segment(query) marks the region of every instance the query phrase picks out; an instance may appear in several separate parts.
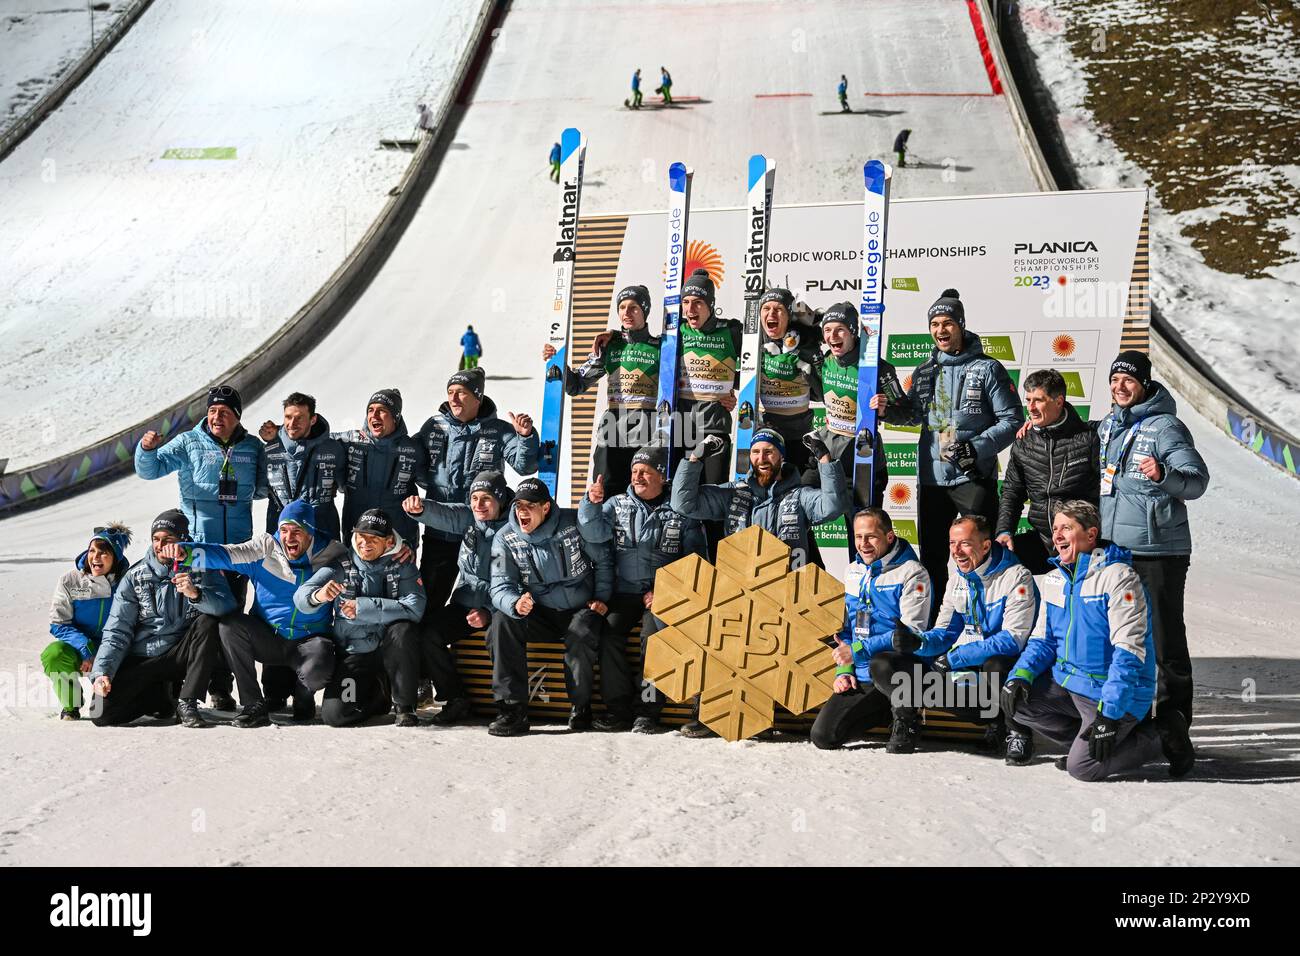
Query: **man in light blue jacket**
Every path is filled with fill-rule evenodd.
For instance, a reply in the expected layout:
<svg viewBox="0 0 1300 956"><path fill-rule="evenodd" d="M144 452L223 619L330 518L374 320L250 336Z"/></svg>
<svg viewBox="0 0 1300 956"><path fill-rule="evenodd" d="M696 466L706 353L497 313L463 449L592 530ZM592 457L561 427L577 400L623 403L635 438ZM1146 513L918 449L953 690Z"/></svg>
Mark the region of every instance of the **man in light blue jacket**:
<svg viewBox="0 0 1300 956"><path fill-rule="evenodd" d="M352 534L352 551L316 573L296 590L293 603L303 614L313 614L326 607L333 615L332 633L337 649L336 668L325 690L321 717L327 725L338 727L358 724L391 708L397 727L417 727L415 708L420 663L419 638L416 626L424 609L425 598L414 563L397 559L402 543L383 509L371 509L362 514Z"/></svg>
<svg viewBox="0 0 1300 956"><path fill-rule="evenodd" d="M241 424L242 398L233 386L219 384L208 391L206 420L162 445L162 435L149 430L134 451L135 474L149 481L177 472L180 492L180 508L186 515L194 541L224 545L248 540L253 534L252 501L269 496L264 446L256 436L248 434ZM232 674L225 661L219 658L209 691L214 709L234 710ZM239 611L245 607L248 579L237 574L226 575Z"/></svg>
<svg viewBox="0 0 1300 956"><path fill-rule="evenodd" d="M1171 777L1182 777L1193 768L1194 754L1185 724L1176 710L1173 722L1148 721L1156 689L1156 669L1149 598L1127 550L1101 540L1101 519L1094 505L1076 499L1057 506L1053 524L1054 570L1042 579L1043 600L1034 633L1013 668L1002 693L1002 710L1014 721L1069 749L1063 768L1078 780L1096 781L1137 768L1165 753Z"/></svg>
<svg viewBox="0 0 1300 956"><path fill-rule="evenodd" d="M233 611L235 603L223 575L178 568L167 550L189 534L188 518L176 509L161 513L152 523L149 553L127 571L118 585L90 673L95 695L91 708L92 721L98 726L124 725L145 714L175 714L188 728L209 726L197 709L218 655L218 618ZM169 688L180 681L179 702Z"/></svg>
<svg viewBox="0 0 1300 956"><path fill-rule="evenodd" d="M1209 484L1209 470L1185 425L1177 417L1176 401L1166 388L1152 379L1150 358L1142 352L1123 351L1111 366L1112 411L1098 426L1102 462L1100 508L1102 537L1132 552L1132 564L1149 592L1159 680L1157 715L1165 722L1177 711L1186 725L1192 723L1193 678L1184 617L1184 597L1192 544L1186 501L1202 497Z"/></svg>
<svg viewBox="0 0 1300 956"><path fill-rule="evenodd" d="M1003 363L986 355L981 338L966 329L964 306L956 289L946 289L928 311L930 334L936 345L930 358L914 371L909 389L901 400L888 404L884 395L875 395L870 403L890 425L921 426L918 448L918 532L922 561L930 574L935 592L943 594L948 576L948 528L958 514L980 514L994 527L998 516L997 455L1014 441L1025 414Z"/></svg>

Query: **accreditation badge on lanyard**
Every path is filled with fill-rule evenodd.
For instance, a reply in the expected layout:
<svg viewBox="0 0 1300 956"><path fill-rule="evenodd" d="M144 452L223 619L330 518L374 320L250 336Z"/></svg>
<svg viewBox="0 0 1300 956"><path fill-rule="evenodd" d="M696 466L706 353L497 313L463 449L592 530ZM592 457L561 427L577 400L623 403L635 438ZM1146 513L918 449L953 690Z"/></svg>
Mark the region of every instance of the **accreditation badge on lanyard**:
<svg viewBox="0 0 1300 956"><path fill-rule="evenodd" d="M230 463L231 448L223 449L223 464L219 475L217 497L218 502L224 505L234 504L238 503L238 485Z"/></svg>
<svg viewBox="0 0 1300 956"><path fill-rule="evenodd" d="M1109 462L1109 456L1103 447L1103 457L1106 463L1101 475L1100 496L1108 496L1114 493L1114 483L1120 467L1128 450L1140 429L1143 420L1140 419L1134 423L1125 436L1114 462Z"/></svg>

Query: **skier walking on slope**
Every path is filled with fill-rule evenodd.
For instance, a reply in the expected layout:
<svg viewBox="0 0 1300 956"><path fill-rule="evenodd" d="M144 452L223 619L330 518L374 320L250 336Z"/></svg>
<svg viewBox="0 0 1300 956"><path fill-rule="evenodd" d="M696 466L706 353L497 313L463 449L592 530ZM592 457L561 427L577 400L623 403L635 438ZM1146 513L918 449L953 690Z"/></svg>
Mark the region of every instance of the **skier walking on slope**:
<svg viewBox="0 0 1300 956"><path fill-rule="evenodd" d="M462 357L459 370L478 368L478 361L482 354L481 342L472 325L468 325L466 331L461 337L460 342L462 349Z"/></svg>
<svg viewBox="0 0 1300 956"><path fill-rule="evenodd" d="M630 100L625 100L624 106L634 109L639 109L642 104L641 81L641 71L638 67L632 76L631 83L632 96Z"/></svg>
<svg viewBox="0 0 1300 956"><path fill-rule="evenodd" d="M847 99L847 76L842 74L837 90L838 96L842 112L852 112Z"/></svg>
<svg viewBox="0 0 1300 956"><path fill-rule="evenodd" d="M897 135L893 145L893 149L897 157L896 167L906 167L906 156L911 129L903 129Z"/></svg>
<svg viewBox="0 0 1300 956"><path fill-rule="evenodd" d="M561 158L561 145L557 142L552 145L549 157L550 169L550 179L558 184L560 178Z"/></svg>
<svg viewBox="0 0 1300 956"><path fill-rule="evenodd" d="M665 67L661 66L661 85L654 91L662 95L664 105L671 105L673 101L671 95L672 77Z"/></svg>

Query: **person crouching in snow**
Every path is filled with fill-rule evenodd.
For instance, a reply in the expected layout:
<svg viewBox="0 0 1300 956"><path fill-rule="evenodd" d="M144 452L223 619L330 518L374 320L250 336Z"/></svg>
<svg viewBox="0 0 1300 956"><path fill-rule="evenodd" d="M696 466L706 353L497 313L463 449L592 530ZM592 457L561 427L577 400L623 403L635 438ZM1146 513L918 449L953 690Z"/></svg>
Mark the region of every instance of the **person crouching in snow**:
<svg viewBox="0 0 1300 956"><path fill-rule="evenodd" d="M882 693L901 695L894 707L888 753L911 753L919 733L919 700L936 692L925 689L924 674L934 671L941 707L985 726L983 749L998 755L1006 745L1006 761L1011 764L1025 764L1032 754L1032 738L1026 730L997 710L997 691L1027 642L1037 616L1038 594L1032 574L1008 548L992 540L990 525L982 515L964 515L954 519L949 529L950 572L934 628L920 632L900 623L892 636L892 648L875 655L871 663L872 680Z"/></svg>
<svg viewBox="0 0 1300 956"><path fill-rule="evenodd" d="M1149 598L1128 550L1100 540L1101 515L1094 504L1073 499L1057 506L1053 520L1054 570L1043 579L1043 603L1034 634L1011 671L1002 693L1002 709L1019 723L1070 749L1062 767L1076 779L1092 782L1135 769L1165 754L1171 777L1182 777L1192 769L1194 754L1184 719L1158 723L1150 718L1156 690L1157 666Z"/></svg>
<svg viewBox="0 0 1300 956"><path fill-rule="evenodd" d="M923 630L929 619L932 596L930 577L909 542L896 536L891 517L880 508L864 508L855 513L852 524L856 554L846 572L846 623L833 651L836 668L833 694L820 709L809 736L817 749L837 749L851 740L860 738L873 727L889 723L891 709L889 695L876 689L871 679L870 666L872 654L889 648L897 625Z"/></svg>
<svg viewBox="0 0 1300 956"><path fill-rule="evenodd" d="M52 683L61 708L60 719L75 720L80 718L83 699L79 675L89 672L113 602L114 590L127 569L125 550L131 539L131 532L125 525L114 523L95 529L87 547L74 561L74 569L64 573L56 585L51 607L50 631L55 640L45 647L40 657L43 670Z"/></svg>
<svg viewBox="0 0 1300 956"><path fill-rule="evenodd" d="M228 546L188 542L175 544L164 550L166 558L178 560L182 566L237 572L248 576L254 584L255 598L251 612L230 614L221 621L219 641L235 677L241 709L232 724L239 729L270 726L269 708L257 679L255 664L287 665L294 670L294 718L307 721L315 718L314 694L325 686L333 672L334 654L328 609L320 608L313 614L302 613L293 603L296 589L316 571L337 561L344 552L342 544L316 532L314 506L299 498L284 507L276 534L260 533L248 541Z"/></svg>
<svg viewBox="0 0 1300 956"><path fill-rule="evenodd" d="M218 619L234 611L237 604L224 575L174 565L176 543L190 535L189 521L183 512L173 508L158 515L151 524L151 550L125 573L117 587L90 674L95 696L91 704L91 719L96 726L120 726L148 713L169 720L178 718L186 727L199 728L210 726L197 709L219 657ZM179 702L173 687L180 681Z"/></svg>
<svg viewBox="0 0 1300 956"><path fill-rule="evenodd" d="M312 614L327 606L333 610L332 634L337 650L335 669L325 691L321 714L325 724L336 727L351 726L391 710L397 727L417 727L415 708L420 666L418 623L424 611L425 593L414 563L400 561L397 556L404 546L383 509L369 509L360 516L352 536L352 550L336 564L318 571L294 593L294 605L303 613Z"/></svg>

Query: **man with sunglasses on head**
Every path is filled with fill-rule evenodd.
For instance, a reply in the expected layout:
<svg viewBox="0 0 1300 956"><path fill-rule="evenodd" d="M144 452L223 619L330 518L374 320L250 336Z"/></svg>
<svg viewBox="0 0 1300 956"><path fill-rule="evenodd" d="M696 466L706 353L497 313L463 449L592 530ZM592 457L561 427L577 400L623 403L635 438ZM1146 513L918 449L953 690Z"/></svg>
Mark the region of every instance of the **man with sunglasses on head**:
<svg viewBox="0 0 1300 956"><path fill-rule="evenodd" d="M229 384L214 386L208 391L206 416L202 422L165 443L158 431L147 431L134 451L135 474L148 481L173 473L178 473L181 512L186 516L193 541L214 544L231 544L245 541L253 537L252 501L268 497L264 446L257 436L247 433L240 422L243 405L239 391ZM208 692L214 709L234 712L233 675L223 660L214 668ZM230 573L226 576L239 611L244 609L249 579L240 574Z"/></svg>

